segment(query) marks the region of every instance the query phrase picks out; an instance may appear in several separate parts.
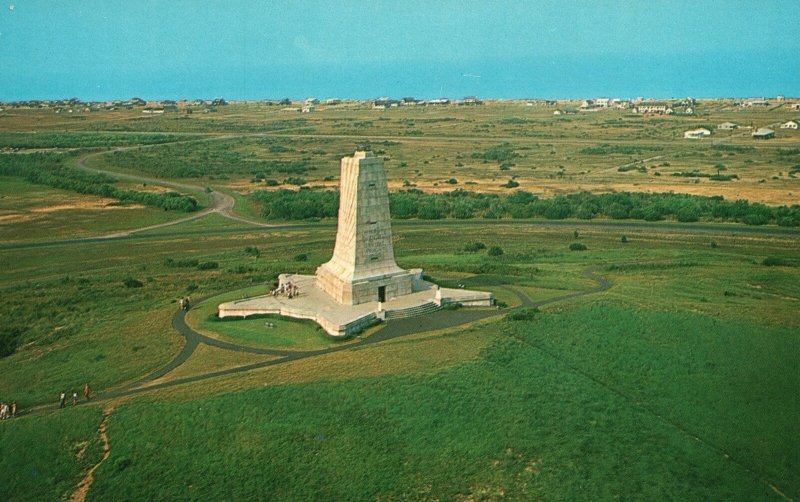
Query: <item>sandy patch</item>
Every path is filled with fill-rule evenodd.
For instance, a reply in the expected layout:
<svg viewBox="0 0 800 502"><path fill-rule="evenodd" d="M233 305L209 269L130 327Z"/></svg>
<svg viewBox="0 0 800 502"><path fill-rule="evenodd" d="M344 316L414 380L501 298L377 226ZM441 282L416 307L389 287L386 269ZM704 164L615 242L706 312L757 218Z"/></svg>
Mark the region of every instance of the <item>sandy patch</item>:
<svg viewBox="0 0 800 502"><path fill-rule="evenodd" d="M100 200L82 201L77 201L73 203L53 205L33 208L23 212L7 212L0 215L0 224L11 224L28 222L40 219L49 214L61 211L74 210L86 210L90 211L109 210L122 210L141 209L146 207L138 204L126 205L109 205L116 202L114 199L98 199Z"/></svg>

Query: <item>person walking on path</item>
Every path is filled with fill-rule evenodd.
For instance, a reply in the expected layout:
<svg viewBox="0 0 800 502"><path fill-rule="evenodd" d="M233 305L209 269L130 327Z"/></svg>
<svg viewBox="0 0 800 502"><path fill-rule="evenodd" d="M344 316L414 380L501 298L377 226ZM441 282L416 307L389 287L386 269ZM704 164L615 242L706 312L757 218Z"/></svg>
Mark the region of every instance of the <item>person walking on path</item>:
<svg viewBox="0 0 800 502"><path fill-rule="evenodd" d="M77 392L73 391L72 396L72 404L73 406L77 405L77 403L78 397Z"/></svg>
<svg viewBox="0 0 800 502"><path fill-rule="evenodd" d="M62 409L65 407L65 400L66 396L65 391L62 390L60 394L59 403L59 408Z"/></svg>
<svg viewBox="0 0 800 502"><path fill-rule="evenodd" d="M13 419L16 415L17 405L15 401L14 400L11 404L11 416Z"/></svg>
<svg viewBox="0 0 800 502"><path fill-rule="evenodd" d="M88 384L89 383L85 383L83 391L85 399L88 401L91 399L91 390Z"/></svg>

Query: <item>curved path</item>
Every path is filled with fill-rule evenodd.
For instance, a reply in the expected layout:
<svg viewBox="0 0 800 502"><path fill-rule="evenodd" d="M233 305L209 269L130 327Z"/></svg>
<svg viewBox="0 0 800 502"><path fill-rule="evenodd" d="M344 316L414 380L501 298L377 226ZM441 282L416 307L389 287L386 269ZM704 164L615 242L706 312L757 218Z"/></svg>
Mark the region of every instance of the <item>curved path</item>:
<svg viewBox="0 0 800 502"><path fill-rule="evenodd" d="M144 176L105 170L89 166L85 163L90 159L117 152L146 149L166 145L172 145L187 142L208 141L232 139L240 137L240 135L222 135L165 143L159 143L121 147L97 152L87 153L77 158L74 165L77 169L95 174L100 174L127 181L166 187L178 190L210 195L211 201L211 206L193 214L164 223L117 232L105 235L75 240L79 242L87 239L98 240L113 239L127 237L135 233L166 227L200 218L209 214L215 213L232 220L262 227L270 227L271 225L261 222L244 218L234 213L235 199L231 196L222 192L214 191L207 191L205 187L191 184L166 180Z"/></svg>
<svg viewBox="0 0 800 502"><path fill-rule="evenodd" d="M511 309L483 310L474 309L442 310L421 316L386 321L385 326L370 336L349 344L319 350L295 351L256 348L216 339L200 334L185 323L185 311L179 310L173 315L172 325L185 339L184 347L174 359L159 369L136 381L113 390L98 393L92 402L103 401L201 381L221 376L242 373L257 369L349 350L355 350L405 336L441 330L460 326L480 320L503 315L526 308L533 308L608 290L613 284L604 277L596 275L592 268L587 268L582 276L595 282L597 286L542 300L533 301L521 292L510 287L503 287L518 297L520 305ZM259 362L162 382L154 383L185 363L201 343L225 350L265 355L271 358ZM57 404L45 404L27 410L27 413L38 413L57 409Z"/></svg>

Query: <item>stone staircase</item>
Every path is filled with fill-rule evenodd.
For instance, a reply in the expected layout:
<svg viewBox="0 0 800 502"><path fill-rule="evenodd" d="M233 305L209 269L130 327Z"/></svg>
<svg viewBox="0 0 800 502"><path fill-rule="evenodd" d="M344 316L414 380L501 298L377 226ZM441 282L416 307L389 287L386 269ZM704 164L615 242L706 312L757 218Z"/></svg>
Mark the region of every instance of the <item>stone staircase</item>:
<svg viewBox="0 0 800 502"><path fill-rule="evenodd" d="M442 307L433 302L430 301L423 304L403 309L391 310L387 310L385 313L385 320L398 319L422 315L434 312L440 310Z"/></svg>

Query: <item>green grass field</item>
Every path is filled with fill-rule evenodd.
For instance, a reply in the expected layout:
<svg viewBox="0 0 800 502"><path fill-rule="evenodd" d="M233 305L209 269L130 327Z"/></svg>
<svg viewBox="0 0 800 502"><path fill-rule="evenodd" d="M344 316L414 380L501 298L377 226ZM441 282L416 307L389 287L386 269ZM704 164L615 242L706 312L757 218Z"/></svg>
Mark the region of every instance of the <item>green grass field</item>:
<svg viewBox="0 0 800 502"><path fill-rule="evenodd" d="M578 191L670 191L740 198L772 204L795 204L800 188L791 170L800 162L798 139L782 131L774 141L754 146L748 137L726 139L732 150L679 140L683 128L725 121L766 124L784 119L785 110L739 111L722 102L703 102L696 117L640 117L621 111L554 118L551 108L504 102L481 107L374 111L351 104L302 117L257 104L220 106L217 113L142 118L128 111L92 113L65 132L62 118L15 110L0 122L0 155L23 155L33 150L156 145L93 157L90 166L220 189L233 197L234 209L120 238L65 243L75 237L97 237L175 220L186 214L135 206L118 206L104 198L32 184L14 176L0 181L0 402L17 401L20 416L0 423L0 495L9 500L64 500L102 455L98 429L104 415L110 454L96 469L87 500L797 500L800 496L800 375L800 266L798 229L765 225L588 220L400 220L392 226L398 265L419 269L444 286L491 290L512 309L520 303L513 290L541 302L596 287L587 270L609 279L611 289L508 315L506 310L475 324L361 345L330 340L312 323L276 319L212 321L216 302L264 293L282 272L310 274L331 256L336 232L333 220L265 224L249 192L303 176L309 186L334 187L338 179L338 159L365 138L386 157L392 191L405 181L429 192L460 187L493 193L512 176L541 196ZM186 340L171 326L179 297L201 302L188 314L187 323L214 338L246 347L296 351L336 348L332 353L282 361L276 355L199 345L181 364L150 382L154 386L130 395L124 389L176 359ZM741 180L721 183L669 176L669 172L711 169L721 162ZM53 409L60 390L79 392L88 381L96 401L64 410ZM506 171L480 155L507 141L517 154ZM616 166L651 156L644 171L618 171ZM127 180L119 186L155 190ZM236 136L201 142L209 135Z"/></svg>

